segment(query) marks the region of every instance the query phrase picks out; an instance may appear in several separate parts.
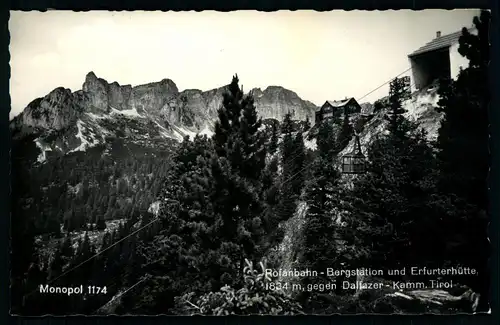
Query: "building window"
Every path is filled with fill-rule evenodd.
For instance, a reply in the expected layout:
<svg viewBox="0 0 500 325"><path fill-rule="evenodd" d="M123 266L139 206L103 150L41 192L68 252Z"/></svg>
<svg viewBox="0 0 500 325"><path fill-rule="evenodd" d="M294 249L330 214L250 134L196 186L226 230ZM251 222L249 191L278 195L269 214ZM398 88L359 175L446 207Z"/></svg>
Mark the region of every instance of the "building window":
<svg viewBox="0 0 500 325"><path fill-rule="evenodd" d="M343 158L342 172L346 174L361 174L365 172L365 161L364 156L349 155L345 155Z"/></svg>

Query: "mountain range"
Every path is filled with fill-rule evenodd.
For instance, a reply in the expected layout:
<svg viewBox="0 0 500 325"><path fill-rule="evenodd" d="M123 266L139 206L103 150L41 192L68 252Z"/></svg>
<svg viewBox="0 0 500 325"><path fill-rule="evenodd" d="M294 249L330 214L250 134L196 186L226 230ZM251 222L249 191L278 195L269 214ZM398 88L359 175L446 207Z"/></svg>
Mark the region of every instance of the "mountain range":
<svg viewBox="0 0 500 325"><path fill-rule="evenodd" d="M37 253L44 263L51 261L55 250L66 238L70 238L71 244L75 250L86 236L97 247L103 244L105 235L117 231L129 220L142 220L158 213L158 196L165 184L167 174L172 165L169 156L180 142L197 134L211 135L227 86L205 91L193 89L179 91L174 82L168 79L134 87L110 83L91 72L86 76L82 89L74 92L60 86L42 98L34 99L10 124L12 140L12 179L13 219L26 220L33 223ZM290 111L295 122L309 119L313 124L316 105L302 99L294 92L279 86L269 86L265 90L253 89L248 92L253 97L258 114L265 120L263 127L280 120ZM408 118L419 121L421 126L427 130L430 138L435 138L441 116L434 108L439 100L435 89L423 89L403 104ZM362 111L351 116L352 121L361 118L364 122L359 136L364 151L377 134L385 131L387 103L375 110L375 104L361 103ZM316 149L315 126L303 134L306 148ZM353 151L355 143L353 138L341 154ZM99 228L99 220L106 223Z"/></svg>
<svg viewBox="0 0 500 325"><path fill-rule="evenodd" d="M206 91L191 88L180 92L173 80L167 79L133 87L129 85L121 85L116 82L110 83L96 75L90 71L86 76L81 90L73 92L69 89L61 87L56 88L44 97L35 99L17 116L10 123L11 132L14 140L30 135L41 152L37 160L42 163L48 156L69 153L108 143L114 139L121 138L140 146L159 149L181 140L186 136L193 136L197 134L211 135L226 86ZM258 113L264 119L271 118L281 120L288 111L296 120L314 119L314 112L317 107L312 103L302 99L294 92L279 86L270 86L263 90L258 88L252 89L249 93L253 95Z"/></svg>
<svg viewBox="0 0 500 325"><path fill-rule="evenodd" d="M10 127L13 140L32 139L37 152L36 161L43 162L50 156L59 156L100 146L104 148L104 153L108 153L113 144L120 144L124 154L141 152L154 156L160 151L168 151L187 136L192 137L197 134L211 135L226 86L206 91L195 89L179 90L174 81L167 79L133 87L129 85L121 85L116 82L111 83L96 76L94 72L89 72L86 76L81 90L73 91L63 87L58 87L45 96L34 100L18 115L11 120ZM282 120L286 113L291 112L293 120L314 120L314 111L319 108L309 101L302 99L294 92L280 86L270 86L263 90L257 88L251 89L248 93L253 96L258 114L264 119ZM436 90L426 89L414 95L405 105L408 117L418 120L429 133L430 138L435 138L440 118L433 108L437 102ZM364 147L369 143L372 135L384 126L384 119L376 116L368 123L361 133L361 142ZM363 113L373 113L373 105L369 103L361 103Z"/></svg>

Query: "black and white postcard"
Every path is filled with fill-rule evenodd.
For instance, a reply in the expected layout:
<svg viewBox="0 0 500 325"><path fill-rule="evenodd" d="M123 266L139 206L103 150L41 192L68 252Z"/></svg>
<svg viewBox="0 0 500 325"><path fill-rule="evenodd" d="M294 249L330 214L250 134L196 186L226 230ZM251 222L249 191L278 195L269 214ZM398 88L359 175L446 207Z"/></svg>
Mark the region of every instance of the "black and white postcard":
<svg viewBox="0 0 500 325"><path fill-rule="evenodd" d="M10 11L11 180L11 313L17 315L219 315L441 314L490 313L488 177L489 168L488 83L490 11L460 10L215 12Z"/></svg>

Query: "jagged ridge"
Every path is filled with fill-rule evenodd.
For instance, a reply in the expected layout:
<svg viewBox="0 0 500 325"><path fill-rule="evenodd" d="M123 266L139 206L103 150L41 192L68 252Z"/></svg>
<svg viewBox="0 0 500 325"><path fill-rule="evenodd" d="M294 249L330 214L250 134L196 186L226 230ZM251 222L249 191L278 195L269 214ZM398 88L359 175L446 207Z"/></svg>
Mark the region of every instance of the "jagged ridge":
<svg viewBox="0 0 500 325"><path fill-rule="evenodd" d="M137 86L121 85L116 82L109 83L105 80L96 76L94 72L88 72L81 90L75 91L61 87L55 89L44 97L33 100L21 113L12 120L10 126L14 139L21 138L28 134L33 135L37 138L36 145L43 151L39 161L45 160L45 151L55 151L64 153L82 150L105 143L107 137L125 137L129 141L140 142L144 145L153 145L148 139L160 138L181 141L186 136L193 136L198 133L211 135L226 86L206 91L195 89L188 89L180 92L175 83L169 79ZM287 112L291 112L296 120L305 120L308 116L312 121L316 106L310 102L303 100L294 92L278 86L271 86L262 91L257 88L250 91L255 98L255 103L258 113L264 118L282 119Z"/></svg>

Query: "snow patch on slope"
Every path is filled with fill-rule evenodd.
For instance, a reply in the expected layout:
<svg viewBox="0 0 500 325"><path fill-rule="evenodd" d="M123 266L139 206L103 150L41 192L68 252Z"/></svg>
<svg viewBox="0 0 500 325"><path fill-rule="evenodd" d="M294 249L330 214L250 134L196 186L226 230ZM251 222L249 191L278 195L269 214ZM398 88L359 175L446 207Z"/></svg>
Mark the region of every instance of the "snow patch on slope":
<svg viewBox="0 0 500 325"><path fill-rule="evenodd" d="M44 145L38 137L35 141L35 145L39 148L41 152L37 158L37 161L41 163L43 163L46 159L46 151L52 151L52 148L49 147Z"/></svg>
<svg viewBox="0 0 500 325"><path fill-rule="evenodd" d="M306 148L312 150L316 150L317 148L316 138L314 138L311 140L307 140L305 136L304 139L304 144Z"/></svg>
<svg viewBox="0 0 500 325"><path fill-rule="evenodd" d="M104 119L108 118L108 116L104 115L99 115L89 112L85 113L90 117L95 120Z"/></svg>
<svg viewBox="0 0 500 325"><path fill-rule="evenodd" d="M186 135L188 135L191 140L195 138L194 137L198 134L195 132L191 131L184 128L178 128L181 133L185 136Z"/></svg>
<svg viewBox="0 0 500 325"><path fill-rule="evenodd" d="M174 126L173 127L174 134L179 141L183 141L183 140L185 136L189 136L190 140L193 140L196 135L202 135L200 136L206 135L209 137L213 135L213 132L206 125L203 130L198 133L194 132L182 127Z"/></svg>
<svg viewBox="0 0 500 325"><path fill-rule="evenodd" d="M208 137L213 137L211 136L215 133L213 131L209 129L208 125L205 125L204 129L201 132L197 133L201 136L206 135Z"/></svg>
<svg viewBox="0 0 500 325"><path fill-rule="evenodd" d="M91 144L83 135L84 128L84 124L85 123L78 119L77 123L78 133L74 136L79 139L81 143L80 144L79 146L68 152L84 151L90 146L95 144L95 138L93 138L93 143Z"/></svg>
<svg viewBox="0 0 500 325"><path fill-rule="evenodd" d="M111 108L111 113L114 114L119 114L124 115L128 117L144 117L138 113L136 109L137 108L133 108L128 110L118 110L112 107Z"/></svg>
<svg viewBox="0 0 500 325"><path fill-rule="evenodd" d="M159 133L164 137L170 139L172 139L182 141L182 136L179 134L174 133L173 135L163 126L157 121L155 120L153 120L156 125L157 125L159 129Z"/></svg>

